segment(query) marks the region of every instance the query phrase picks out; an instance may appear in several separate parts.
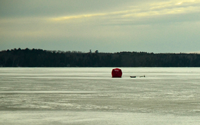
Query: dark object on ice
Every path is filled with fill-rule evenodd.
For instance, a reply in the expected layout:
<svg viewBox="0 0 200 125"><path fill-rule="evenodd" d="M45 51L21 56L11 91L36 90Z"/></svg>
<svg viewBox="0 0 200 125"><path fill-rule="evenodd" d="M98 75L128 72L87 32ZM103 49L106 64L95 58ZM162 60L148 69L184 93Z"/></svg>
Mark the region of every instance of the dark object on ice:
<svg viewBox="0 0 200 125"><path fill-rule="evenodd" d="M112 72L111 73L113 78L121 78L122 76L122 70L118 68L112 69Z"/></svg>
<svg viewBox="0 0 200 125"><path fill-rule="evenodd" d="M136 76L130 76L130 78L136 78ZM141 77L145 77L145 75L143 76L138 76Z"/></svg>

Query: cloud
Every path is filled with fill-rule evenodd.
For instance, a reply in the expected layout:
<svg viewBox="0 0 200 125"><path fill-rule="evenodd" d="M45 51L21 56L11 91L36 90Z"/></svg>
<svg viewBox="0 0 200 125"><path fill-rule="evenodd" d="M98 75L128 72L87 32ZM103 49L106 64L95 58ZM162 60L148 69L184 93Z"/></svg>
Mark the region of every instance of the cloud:
<svg viewBox="0 0 200 125"><path fill-rule="evenodd" d="M55 21L60 21L73 19L86 18L99 16L103 16L107 14L105 13L98 13L96 14L87 14L81 15L67 16L55 17L50 19L50 20Z"/></svg>
<svg viewBox="0 0 200 125"><path fill-rule="evenodd" d="M120 8L120 10L110 10L106 12L96 13L89 13L74 15L70 15L55 17L50 18L48 19L57 22L75 20L80 20L86 18L93 20L95 19L98 20L102 20L102 22L104 25L106 21L107 24L119 23L123 24L124 23L132 21L137 22L143 19L144 18L149 18L153 17L155 21L158 17L158 19L161 17L171 15L180 15L191 13L198 13L200 10L200 0L182 0L184 1L170 0L172 1L162 2L155 2L143 4L139 4L134 6L131 6L130 4Z"/></svg>
<svg viewBox="0 0 200 125"><path fill-rule="evenodd" d="M176 1L172 1L162 2L147 2L143 4L139 3L133 6L132 4L126 4L131 2L130 1L125 4L119 8L111 9L107 9L107 11L103 11L98 13L93 12L81 14L77 14L73 15L73 13L69 15L61 16L53 16L55 15L47 16L33 16L13 18L9 17L10 18L0 18L0 22L1 36L5 36L22 37L63 37L97 37L95 38L104 37L109 37L128 36L131 29L127 29L127 27L122 26L129 25L140 26L143 30L142 25L162 24L166 25L167 24L177 23L188 21L199 21L200 17L199 18L200 4L200 0L192 0Z"/></svg>
<svg viewBox="0 0 200 125"><path fill-rule="evenodd" d="M129 19L132 18L134 19L138 17L143 17L158 16L174 14L188 13L199 12L200 10L200 0L180 0L158 1L150 1L143 0L137 3L130 0L124 0L123 2L120 0L108 0L110 1L103 0L99 1L89 0L79 0L78 2L75 0L71 1L71 0L67 1L59 0L60 1L47 0L43 0L42 2L38 0L34 1L18 0L20 1L11 0L8 2L0 2L1 9L0 16L1 14L1 19L13 17L24 18L28 18L32 17L37 18L47 18L54 21L65 21L73 19L92 18L103 18L105 17L109 19L116 18L125 18Z"/></svg>

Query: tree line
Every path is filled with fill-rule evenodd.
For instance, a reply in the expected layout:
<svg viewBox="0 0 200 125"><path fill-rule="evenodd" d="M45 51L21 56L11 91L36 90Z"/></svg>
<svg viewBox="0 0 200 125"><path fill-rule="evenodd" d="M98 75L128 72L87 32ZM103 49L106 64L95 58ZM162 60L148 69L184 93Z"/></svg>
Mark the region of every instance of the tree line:
<svg viewBox="0 0 200 125"><path fill-rule="evenodd" d="M153 54L155 53L139 52L127 52L107 53L100 53L96 50L93 54L91 51L87 53L80 52L74 51L66 51L68 52L60 51L51 51L39 49L23 49L17 48L19 49L16 49L0 51L0 67L200 67L200 54L172 53L159 53Z"/></svg>

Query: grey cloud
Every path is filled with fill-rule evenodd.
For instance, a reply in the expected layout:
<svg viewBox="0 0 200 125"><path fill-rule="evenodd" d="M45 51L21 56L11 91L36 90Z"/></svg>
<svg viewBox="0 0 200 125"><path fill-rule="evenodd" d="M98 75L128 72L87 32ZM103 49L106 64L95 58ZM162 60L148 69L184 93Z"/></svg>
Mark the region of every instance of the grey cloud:
<svg viewBox="0 0 200 125"><path fill-rule="evenodd" d="M94 11L93 12L100 10L108 8L113 5L113 6L120 3L116 2L114 2L114 5L109 1L110 2L95 0L52 0L9 0L4 0L0 1L0 13L1 17L11 17L16 16L16 17L20 16L24 17L25 16L54 16L59 15L57 16L68 14L74 14L88 12Z"/></svg>
<svg viewBox="0 0 200 125"><path fill-rule="evenodd" d="M137 3L149 1L147 0L138 1L128 0L1 0L0 3L0 17L16 17L35 16L57 16L70 15L77 14L90 13L94 13L103 12L111 10L118 10L121 6L130 5L136 5Z"/></svg>

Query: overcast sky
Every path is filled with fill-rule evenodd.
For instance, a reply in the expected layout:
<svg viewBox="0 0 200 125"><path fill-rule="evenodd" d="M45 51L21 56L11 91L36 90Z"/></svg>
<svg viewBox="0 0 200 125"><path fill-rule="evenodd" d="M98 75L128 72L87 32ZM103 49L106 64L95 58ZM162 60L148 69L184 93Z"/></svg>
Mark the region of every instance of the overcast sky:
<svg viewBox="0 0 200 125"><path fill-rule="evenodd" d="M89 50L103 52L137 51L141 51L159 53L163 53L170 52L168 53L191 52L200 52L200 0L0 0L0 50L4 50L16 48L37 48L49 50L76 51L89 52Z"/></svg>

